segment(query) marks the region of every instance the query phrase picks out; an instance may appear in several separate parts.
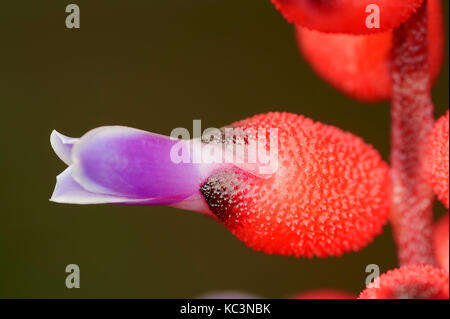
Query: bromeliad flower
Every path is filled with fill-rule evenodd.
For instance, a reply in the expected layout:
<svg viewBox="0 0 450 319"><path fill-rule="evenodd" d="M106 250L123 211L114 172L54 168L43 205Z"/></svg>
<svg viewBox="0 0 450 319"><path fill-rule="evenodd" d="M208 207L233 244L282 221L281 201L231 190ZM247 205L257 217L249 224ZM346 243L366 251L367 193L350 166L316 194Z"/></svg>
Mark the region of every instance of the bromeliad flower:
<svg viewBox="0 0 450 319"><path fill-rule="evenodd" d="M302 116L286 113L263 114L233 123L204 137L182 140L131 128L118 126L97 128L78 138L69 138L54 131L51 135L51 143L56 153L69 167L59 175L51 200L59 203L92 204L110 203L119 204L163 205L199 212L217 220L248 246L266 253L302 257L328 257L362 249L378 235L389 217L397 245L400 267L379 277L379 288L371 284L361 293L360 298L448 298L448 215L433 228L433 190L448 208L448 116L438 121L432 133L433 109L430 91L442 65L443 49L442 9L440 0L271 0L286 19L296 24L297 40L305 57L317 72L334 86L356 99L367 101L392 100L391 169L381 158L377 151L357 137L334 127L315 122ZM330 290L313 290L296 298L351 298L351 294ZM381 24L368 27L367 20L368 9L380 14ZM271 133L273 129L277 134L273 140ZM444 269L434 267L435 262Z"/></svg>
<svg viewBox="0 0 450 319"><path fill-rule="evenodd" d="M223 135L213 142L185 141L174 140L168 137L126 127L103 127L92 130L79 139L72 139L53 131L51 137L51 143L56 153L69 167L58 177L56 187L51 200L56 202L82 204L103 203L166 205L204 213L215 218L228 228L233 234L252 248L269 253L285 255L324 257L361 249L380 233L387 220L389 209L389 184L388 167L382 160L377 151L357 137L334 127L315 122L302 116L285 113L268 113L237 122L221 130ZM260 167L260 163L251 165L243 163L193 163L191 152L187 161L175 163L172 157L174 146L181 142L185 146L196 143L218 147L222 144L236 146L241 140L249 155L252 141L262 138L261 133L274 128L278 130L277 143L271 140L266 146L268 152L277 147L277 170L269 174L260 174L254 165ZM244 135L245 139L226 138L226 133L229 128L244 132L259 132L255 135Z"/></svg>

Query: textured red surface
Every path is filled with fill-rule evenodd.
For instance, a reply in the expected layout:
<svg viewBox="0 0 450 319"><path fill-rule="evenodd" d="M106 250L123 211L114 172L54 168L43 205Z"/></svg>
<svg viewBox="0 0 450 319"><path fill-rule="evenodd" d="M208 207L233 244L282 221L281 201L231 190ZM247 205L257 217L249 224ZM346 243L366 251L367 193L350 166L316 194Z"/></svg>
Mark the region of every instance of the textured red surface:
<svg viewBox="0 0 450 319"><path fill-rule="evenodd" d="M355 299L356 297L350 293L349 292L331 289L316 289L318 290L313 290L302 293L297 295L292 298L296 299Z"/></svg>
<svg viewBox="0 0 450 319"><path fill-rule="evenodd" d="M447 111L446 115L442 116L435 124L430 135L429 144L427 151L427 162L425 167L428 181L432 186L435 193L448 209L449 207L449 112Z"/></svg>
<svg viewBox="0 0 450 319"><path fill-rule="evenodd" d="M379 277L379 288L366 288L360 295L358 299L449 299L449 279L448 272L439 268L427 265L412 265L389 271Z"/></svg>
<svg viewBox="0 0 450 319"><path fill-rule="evenodd" d="M390 54L392 49L393 31L383 33L364 36L341 34L330 34L313 31L300 27L296 27L297 40L302 54L316 72L333 86L350 96L359 100L370 102L374 102L391 98ZM429 53L430 71L432 82L436 79L442 66L444 47L442 5L440 0L429 0L429 16L428 20L429 30L429 43L428 47Z"/></svg>
<svg viewBox="0 0 450 319"><path fill-rule="evenodd" d="M271 0L275 6L289 22L309 28L325 32L332 32L362 34L375 33L391 29L403 22L419 7L423 0ZM366 19L372 11L366 12L367 5L376 4L380 10L380 29L375 28L369 29L366 25Z"/></svg>
<svg viewBox="0 0 450 319"><path fill-rule="evenodd" d="M449 214L447 214L439 220L435 226L434 231L434 250L438 266L439 266L449 271Z"/></svg>
<svg viewBox="0 0 450 319"><path fill-rule="evenodd" d="M256 177L239 169L228 169L217 172L211 176L203 186L201 190L211 210L228 229L248 246L268 253L312 257L339 256L346 252L359 250L370 242L381 232L389 214L389 176L387 164L383 162L377 151L365 143L358 137L334 127L315 122L302 116L288 113L267 113L234 123L232 127L251 128L278 128L278 170L269 180Z"/></svg>

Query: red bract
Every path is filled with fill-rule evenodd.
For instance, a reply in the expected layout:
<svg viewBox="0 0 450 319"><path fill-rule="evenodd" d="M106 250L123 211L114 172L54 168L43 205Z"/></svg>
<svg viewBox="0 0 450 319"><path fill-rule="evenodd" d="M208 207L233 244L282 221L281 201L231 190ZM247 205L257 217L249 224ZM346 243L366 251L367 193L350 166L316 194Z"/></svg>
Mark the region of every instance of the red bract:
<svg viewBox="0 0 450 319"><path fill-rule="evenodd" d="M389 271L379 277L379 287L374 287L366 288L360 295L358 299L449 299L449 279L448 272L442 269L427 265L412 265Z"/></svg>
<svg viewBox="0 0 450 319"><path fill-rule="evenodd" d="M358 100L374 102L391 98L390 56L393 44L392 31L364 36L344 34L328 34L296 26L296 31L298 44L304 57L318 74L339 90ZM428 19L429 31L429 58L431 79L435 81L441 68L443 59L443 22L441 0L430 0L429 5Z"/></svg>
<svg viewBox="0 0 450 319"><path fill-rule="evenodd" d="M200 189L211 210L230 231L249 246L267 253L312 257L340 256L345 252L362 249L381 232L389 211L389 176L387 164L383 162L378 152L364 142L358 137L334 127L315 122L302 116L286 113L267 113L234 123L232 127L247 130L278 128L278 171L269 179L258 178L239 169L227 169L214 173Z"/></svg>
<svg viewBox="0 0 450 319"><path fill-rule="evenodd" d="M316 289L299 294L293 297L295 299L355 299L355 296L348 292L344 291L337 290L331 289Z"/></svg>
<svg viewBox="0 0 450 319"><path fill-rule="evenodd" d="M446 115L442 116L435 124L429 138L429 145L427 151L427 160L425 168L428 182L429 182L438 198L442 201L447 208L449 208L449 112L447 111Z"/></svg>
<svg viewBox="0 0 450 319"><path fill-rule="evenodd" d="M408 18L419 6L423 0L314 0L271 0L275 6L289 22L305 27L323 32L332 32L362 34L373 33L389 30L397 26ZM365 21L372 11L368 9L370 5L377 5L380 12L380 28L368 28Z"/></svg>
<svg viewBox="0 0 450 319"><path fill-rule="evenodd" d="M449 271L449 214L447 214L441 218L435 226L434 231L434 250L437 262L439 266Z"/></svg>

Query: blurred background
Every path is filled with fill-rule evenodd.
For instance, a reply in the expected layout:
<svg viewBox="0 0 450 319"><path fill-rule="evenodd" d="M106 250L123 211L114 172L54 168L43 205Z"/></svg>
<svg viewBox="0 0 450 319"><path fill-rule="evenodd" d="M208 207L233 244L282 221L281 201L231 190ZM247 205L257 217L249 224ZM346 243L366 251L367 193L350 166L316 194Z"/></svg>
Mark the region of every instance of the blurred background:
<svg viewBox="0 0 450 319"><path fill-rule="evenodd" d="M357 293L365 286L366 264L378 264L382 272L396 266L396 254L390 227L363 251L346 255L342 258L304 259L268 255L248 249L222 226L213 220L197 214L166 207L101 205L85 206L56 204L49 201L58 174L66 167L50 148L49 135L54 128L66 135L77 137L95 127L105 125L125 125L168 135L174 127L185 127L192 131L192 119L202 119L202 127L219 127L258 113L277 110L299 113L325 123L335 125L361 136L376 147L387 161L389 152L389 103L369 104L358 103L342 95L316 76L299 54L294 38L293 26L284 21L268 0L207 0L137 1L75 0L81 11L81 28L69 30L65 26L65 8L69 1L3 1L0 16L0 177L0 298L192 298L210 291L237 290L271 298L285 297L314 288L335 288ZM448 44L447 40L445 65L433 92L437 116L443 115L448 106ZM65 266L72 263L79 264L81 271L81 288L68 290L65 285ZM443 206L436 201L436 218L445 211ZM448 38L448 1L444 1L446 16L446 33Z"/></svg>

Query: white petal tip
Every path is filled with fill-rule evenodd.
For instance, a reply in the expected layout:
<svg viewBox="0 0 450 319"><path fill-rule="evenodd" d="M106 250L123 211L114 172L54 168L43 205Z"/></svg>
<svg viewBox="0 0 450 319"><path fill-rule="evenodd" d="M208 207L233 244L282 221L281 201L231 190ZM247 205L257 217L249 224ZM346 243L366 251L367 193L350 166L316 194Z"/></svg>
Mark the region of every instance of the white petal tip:
<svg viewBox="0 0 450 319"><path fill-rule="evenodd" d="M81 204L85 205L90 204L121 203L127 203L131 204L151 201L151 199L134 199L105 194L92 193L86 190L73 179L72 172L73 167L70 166L57 176L57 182L51 198L49 200L56 203L75 204Z"/></svg>
<svg viewBox="0 0 450 319"><path fill-rule="evenodd" d="M53 149L57 155L62 161L68 165L72 163L71 156L73 145L80 139L68 137L60 133L55 130L53 130L50 136L50 142Z"/></svg>

